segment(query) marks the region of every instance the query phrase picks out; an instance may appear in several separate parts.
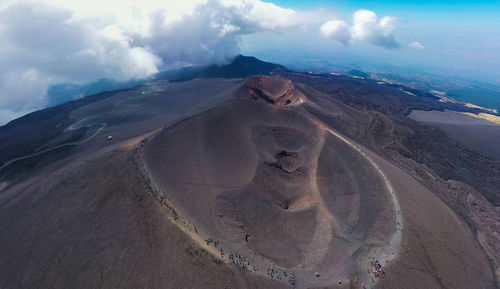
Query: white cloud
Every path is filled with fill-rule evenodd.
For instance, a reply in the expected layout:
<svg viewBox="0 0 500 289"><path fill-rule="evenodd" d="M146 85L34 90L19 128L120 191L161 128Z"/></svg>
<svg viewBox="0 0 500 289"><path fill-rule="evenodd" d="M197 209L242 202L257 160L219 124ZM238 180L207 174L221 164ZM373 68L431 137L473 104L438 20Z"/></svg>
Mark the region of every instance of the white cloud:
<svg viewBox="0 0 500 289"><path fill-rule="evenodd" d="M338 41L343 43L347 45L352 39L350 29L347 23L341 20L332 20L323 24L320 28L320 33L324 36Z"/></svg>
<svg viewBox="0 0 500 289"><path fill-rule="evenodd" d="M379 19L373 11L365 10L358 10L353 15L352 25L350 26L345 22L341 20L332 20L324 23L320 28L320 33L325 37L342 42L347 45L357 41L364 41L384 48L391 49L399 48L400 44L395 39L394 34L396 18L391 16L385 16Z"/></svg>
<svg viewBox="0 0 500 289"><path fill-rule="evenodd" d="M43 107L46 103L45 93L49 84L61 82L83 83L106 77L121 80L145 78L160 70L185 65L201 65L226 62L239 53L238 39L239 35L263 31L283 31L302 24L295 11L257 0L198 0L168 1L144 0L140 2L129 0L114 1L90 0L83 1L53 0L24 1L9 0L0 5L0 125L11 118Z"/></svg>
<svg viewBox="0 0 500 289"><path fill-rule="evenodd" d="M415 49L419 49L420 50L425 49L425 45L424 47L421 43L417 42L412 42L408 44L408 47Z"/></svg>
<svg viewBox="0 0 500 289"><path fill-rule="evenodd" d="M45 104L45 96L48 83L48 79L40 74L36 68L27 68L25 69L15 70L11 70L4 73L0 74L0 125L13 118L18 117L29 112L34 108L42 108Z"/></svg>
<svg viewBox="0 0 500 289"><path fill-rule="evenodd" d="M355 12L351 26L340 20L327 21L339 17L331 10L297 11L259 0L184 0L180 1L134 0L0 0L0 125L12 118L46 106L46 92L49 85L57 83L86 83L102 78L121 80L146 78L161 70L190 65L223 64L239 53L239 36L261 32L294 32L296 28L316 31L321 23L320 34L346 44L358 41L364 41L387 48L399 47L393 36L395 17L377 18L374 12L363 10Z"/></svg>

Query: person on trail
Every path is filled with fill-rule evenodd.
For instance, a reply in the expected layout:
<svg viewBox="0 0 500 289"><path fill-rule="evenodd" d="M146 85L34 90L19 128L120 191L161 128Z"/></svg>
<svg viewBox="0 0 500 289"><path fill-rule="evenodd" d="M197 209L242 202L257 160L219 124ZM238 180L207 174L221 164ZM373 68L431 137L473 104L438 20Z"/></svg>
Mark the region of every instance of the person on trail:
<svg viewBox="0 0 500 289"><path fill-rule="evenodd" d="M290 274L289 281L291 285L295 285L296 279L294 274L293 272Z"/></svg>

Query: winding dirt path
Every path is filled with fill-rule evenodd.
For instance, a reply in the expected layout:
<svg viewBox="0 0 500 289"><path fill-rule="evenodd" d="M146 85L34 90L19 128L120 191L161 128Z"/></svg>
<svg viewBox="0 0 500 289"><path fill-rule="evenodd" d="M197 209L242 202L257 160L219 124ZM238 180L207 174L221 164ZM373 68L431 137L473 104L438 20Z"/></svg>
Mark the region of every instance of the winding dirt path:
<svg viewBox="0 0 500 289"><path fill-rule="evenodd" d="M95 124L88 125L85 127L90 127L98 125L100 126L94 133L85 139L81 141L65 143L51 147L41 151L34 153L15 158L10 160L6 162L0 166L0 170L18 161L26 159L40 155L50 151L52 151L62 147L79 145L87 142L93 138L97 135L105 128L106 124L104 123L93 123ZM76 123L66 129L73 130L73 126L77 124L78 123Z"/></svg>
<svg viewBox="0 0 500 289"><path fill-rule="evenodd" d="M395 214L396 227L388 246L384 247L374 258L378 260L382 260L397 257L402 238L402 232L404 224L400 206L395 192L388 178L375 161L369 156L358 146L337 132L318 120L311 118L312 122L324 131L325 131L336 137L360 153L373 167L383 179L392 201ZM368 284L371 278L366 277L359 280L361 282ZM371 286L366 285L366 288L371 288ZM371 285L374 285L373 281Z"/></svg>

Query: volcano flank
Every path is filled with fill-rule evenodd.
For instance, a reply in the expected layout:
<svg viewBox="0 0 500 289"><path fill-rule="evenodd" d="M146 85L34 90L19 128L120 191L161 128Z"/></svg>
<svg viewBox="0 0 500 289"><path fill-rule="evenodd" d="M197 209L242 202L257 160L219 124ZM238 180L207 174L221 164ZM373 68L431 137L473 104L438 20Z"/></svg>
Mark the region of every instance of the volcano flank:
<svg viewBox="0 0 500 289"><path fill-rule="evenodd" d="M167 72L159 79L132 89L104 93L64 104L28 115L0 128L0 284L0 288L383 288L496 288L499 280L498 213L497 208L500 165L462 147L441 131L405 117L413 109L462 109L455 103L445 103L417 92L405 93L397 86L382 85L369 79L295 72L280 66L240 56L230 65L186 70L178 79ZM464 107L464 111L473 113L476 108Z"/></svg>

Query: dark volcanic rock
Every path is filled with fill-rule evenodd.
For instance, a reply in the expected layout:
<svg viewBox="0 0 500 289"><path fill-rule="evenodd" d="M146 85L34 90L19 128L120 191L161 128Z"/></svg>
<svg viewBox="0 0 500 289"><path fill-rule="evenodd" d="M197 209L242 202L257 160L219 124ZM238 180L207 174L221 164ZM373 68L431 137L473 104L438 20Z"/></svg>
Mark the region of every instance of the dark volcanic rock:
<svg viewBox="0 0 500 289"><path fill-rule="evenodd" d="M187 67L179 69L162 72L157 75L155 79L165 79L173 81L184 81L191 80L195 78L242 78L257 75L270 75L279 71L283 72L288 70L284 66L268 62L265 62L253 57L238 55L229 64L219 65L212 65L205 67Z"/></svg>

